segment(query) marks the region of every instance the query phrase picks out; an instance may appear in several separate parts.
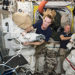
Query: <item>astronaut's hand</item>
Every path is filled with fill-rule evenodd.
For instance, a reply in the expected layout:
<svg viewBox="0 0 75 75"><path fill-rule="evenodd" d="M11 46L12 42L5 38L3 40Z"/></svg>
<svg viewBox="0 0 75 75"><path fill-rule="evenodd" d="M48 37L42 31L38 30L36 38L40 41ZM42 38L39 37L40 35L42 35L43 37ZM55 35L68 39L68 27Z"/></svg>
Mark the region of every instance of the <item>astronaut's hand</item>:
<svg viewBox="0 0 75 75"><path fill-rule="evenodd" d="M21 33L22 35L23 36L27 33L25 31Z"/></svg>
<svg viewBox="0 0 75 75"><path fill-rule="evenodd" d="M22 43L24 46L29 45L29 42L24 42Z"/></svg>

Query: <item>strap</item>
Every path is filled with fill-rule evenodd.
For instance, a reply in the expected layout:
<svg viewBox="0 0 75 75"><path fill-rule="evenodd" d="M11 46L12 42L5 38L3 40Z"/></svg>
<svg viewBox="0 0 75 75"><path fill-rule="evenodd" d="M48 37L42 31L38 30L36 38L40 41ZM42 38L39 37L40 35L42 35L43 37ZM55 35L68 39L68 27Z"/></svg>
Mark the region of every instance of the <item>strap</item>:
<svg viewBox="0 0 75 75"><path fill-rule="evenodd" d="M70 63L70 67L71 66L74 71L75 69L75 68L72 64L68 58L65 59Z"/></svg>

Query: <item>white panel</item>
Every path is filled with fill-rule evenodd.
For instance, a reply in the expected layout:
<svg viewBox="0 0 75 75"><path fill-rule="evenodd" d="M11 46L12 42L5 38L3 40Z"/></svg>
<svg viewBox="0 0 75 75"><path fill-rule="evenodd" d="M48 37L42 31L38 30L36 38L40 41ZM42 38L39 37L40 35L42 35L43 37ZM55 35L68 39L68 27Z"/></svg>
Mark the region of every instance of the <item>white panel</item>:
<svg viewBox="0 0 75 75"><path fill-rule="evenodd" d="M22 12L27 13L33 18L33 6L32 2L29 2L25 1L27 2L22 2L18 1L17 4L17 10L18 12L20 8L22 11Z"/></svg>

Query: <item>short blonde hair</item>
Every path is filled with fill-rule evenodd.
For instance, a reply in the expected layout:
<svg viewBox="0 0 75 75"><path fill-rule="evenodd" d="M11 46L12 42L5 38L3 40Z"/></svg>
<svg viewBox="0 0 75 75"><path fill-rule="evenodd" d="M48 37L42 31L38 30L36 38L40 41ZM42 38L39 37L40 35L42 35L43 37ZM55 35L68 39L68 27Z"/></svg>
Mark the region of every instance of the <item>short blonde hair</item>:
<svg viewBox="0 0 75 75"><path fill-rule="evenodd" d="M47 9L44 13L43 11L43 16L44 14L43 19L47 16L48 18L52 19L53 22L54 20L54 16L55 18L56 14L55 10Z"/></svg>
<svg viewBox="0 0 75 75"><path fill-rule="evenodd" d="M64 27L64 28L68 26L71 27L69 24L66 24Z"/></svg>

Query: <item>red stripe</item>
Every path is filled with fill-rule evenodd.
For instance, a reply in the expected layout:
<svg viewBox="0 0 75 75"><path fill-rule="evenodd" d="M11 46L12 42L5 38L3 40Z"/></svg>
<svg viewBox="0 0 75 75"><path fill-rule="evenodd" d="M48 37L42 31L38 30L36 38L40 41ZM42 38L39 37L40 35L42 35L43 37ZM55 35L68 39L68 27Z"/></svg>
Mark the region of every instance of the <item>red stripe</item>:
<svg viewBox="0 0 75 75"><path fill-rule="evenodd" d="M70 67L71 66L74 71L75 69L74 67L68 58L65 59L70 63Z"/></svg>

